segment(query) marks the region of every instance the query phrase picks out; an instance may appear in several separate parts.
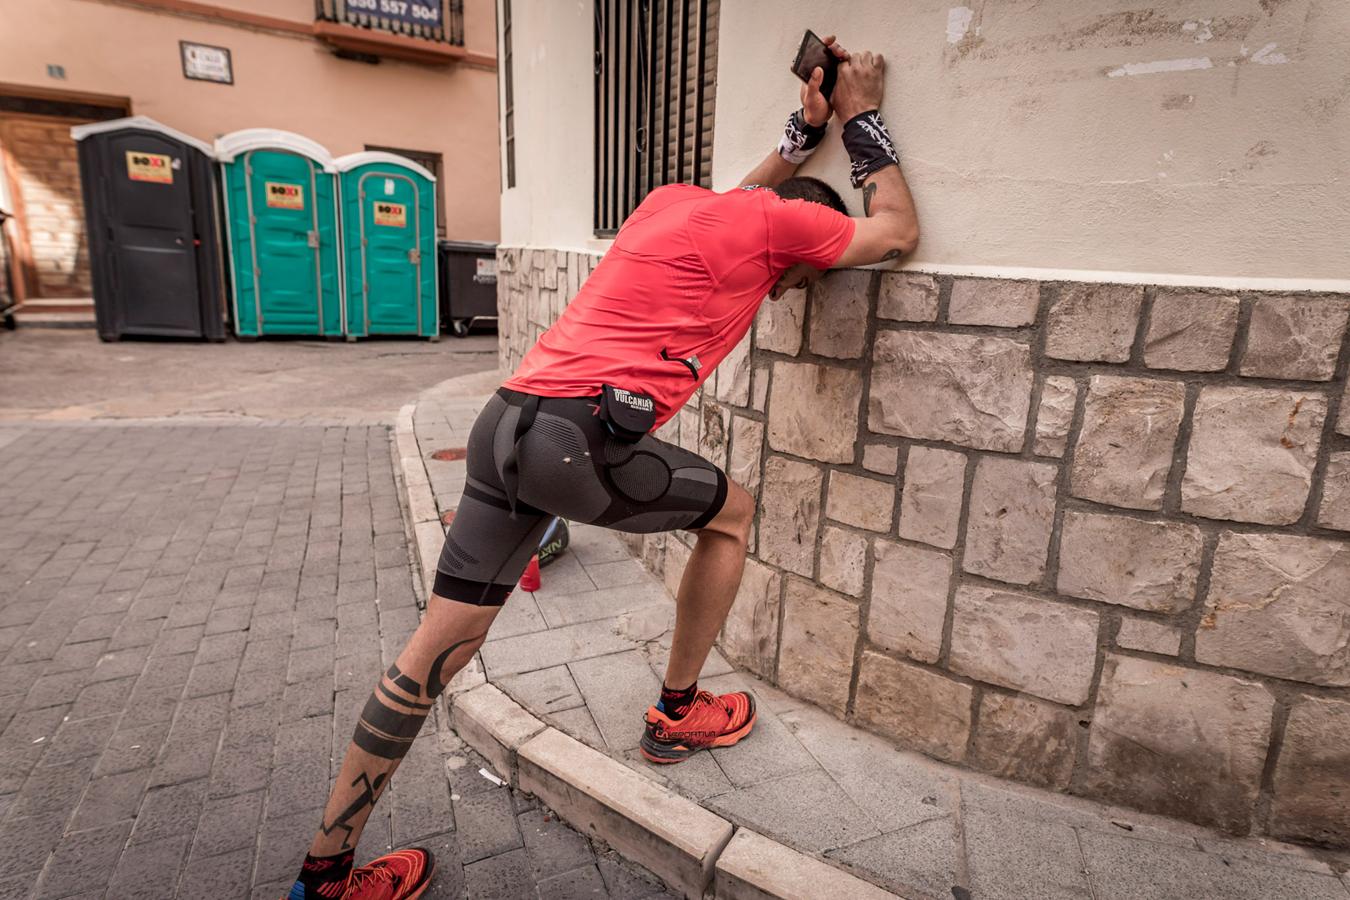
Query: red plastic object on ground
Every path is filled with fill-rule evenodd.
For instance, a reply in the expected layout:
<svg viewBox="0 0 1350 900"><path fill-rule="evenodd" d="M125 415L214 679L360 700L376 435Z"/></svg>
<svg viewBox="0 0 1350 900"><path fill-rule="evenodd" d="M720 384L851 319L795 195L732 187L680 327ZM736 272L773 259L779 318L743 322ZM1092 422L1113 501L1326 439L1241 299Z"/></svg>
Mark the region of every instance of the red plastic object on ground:
<svg viewBox="0 0 1350 900"><path fill-rule="evenodd" d="M535 592L540 588L541 584L539 558L536 553L532 558L521 578L519 585L522 590L528 592Z"/></svg>

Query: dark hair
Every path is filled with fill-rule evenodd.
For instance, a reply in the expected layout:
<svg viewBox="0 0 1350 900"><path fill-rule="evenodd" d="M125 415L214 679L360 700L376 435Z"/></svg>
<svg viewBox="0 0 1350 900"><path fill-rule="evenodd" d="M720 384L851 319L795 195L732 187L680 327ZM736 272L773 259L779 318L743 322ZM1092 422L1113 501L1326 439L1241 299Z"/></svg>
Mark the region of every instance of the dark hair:
<svg viewBox="0 0 1350 900"><path fill-rule="evenodd" d="M772 190L783 199L800 199L825 205L844 215L848 214L845 204L837 191L820 179L808 176L795 176L784 181Z"/></svg>

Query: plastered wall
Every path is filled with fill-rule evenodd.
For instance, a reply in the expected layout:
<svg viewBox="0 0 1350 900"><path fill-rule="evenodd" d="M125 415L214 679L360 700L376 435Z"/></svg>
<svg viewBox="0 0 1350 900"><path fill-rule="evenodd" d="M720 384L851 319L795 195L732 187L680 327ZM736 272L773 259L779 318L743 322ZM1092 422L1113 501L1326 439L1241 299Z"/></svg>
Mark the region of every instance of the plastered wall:
<svg viewBox="0 0 1350 900"><path fill-rule="evenodd" d="M336 58L327 47L309 37L284 35L91 0L45 0L39 3L5 1L0 3L0 82L131 97L133 113L150 116L208 142L220 134L247 127L272 127L298 132L319 141L335 155L362 150L367 144L440 152L444 161L448 237L460 239L497 240L499 229L496 75L492 70L459 65L442 68L388 60L372 65ZM230 48L236 84L226 86L183 78L178 43L181 39ZM491 0L470 0L465 4L466 49L494 56L495 11ZM270 5L236 0L223 6L308 23L313 21L313 4L289 2ZM45 72L48 63L65 66L66 80L50 79Z"/></svg>
<svg viewBox="0 0 1350 900"><path fill-rule="evenodd" d="M1350 40L1350 4L1334 0L1014 0L957 2L864 0L835 5L813 0L724 0L714 148L714 185L729 188L775 144L785 114L797 103L797 85L786 70L803 28L837 32L845 46L881 50L891 66L884 108L921 208L923 243L907 266L1005 275L1010 268L1034 268L1078 278L1085 272L1148 275L1155 281L1198 279L1344 280L1350 265ZM515 0L517 153L521 194L503 198L503 241L523 245L584 248L591 242L591 3L584 0ZM846 159L833 139L806 170L845 187Z"/></svg>

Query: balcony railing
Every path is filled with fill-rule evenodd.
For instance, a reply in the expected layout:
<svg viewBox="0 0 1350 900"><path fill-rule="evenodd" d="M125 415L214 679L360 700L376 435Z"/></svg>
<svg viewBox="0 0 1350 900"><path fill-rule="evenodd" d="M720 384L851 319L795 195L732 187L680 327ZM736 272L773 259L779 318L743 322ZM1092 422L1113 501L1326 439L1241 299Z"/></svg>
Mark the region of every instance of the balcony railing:
<svg viewBox="0 0 1350 900"><path fill-rule="evenodd" d="M432 42L462 47L464 42L463 11L463 0L316 0L316 20Z"/></svg>

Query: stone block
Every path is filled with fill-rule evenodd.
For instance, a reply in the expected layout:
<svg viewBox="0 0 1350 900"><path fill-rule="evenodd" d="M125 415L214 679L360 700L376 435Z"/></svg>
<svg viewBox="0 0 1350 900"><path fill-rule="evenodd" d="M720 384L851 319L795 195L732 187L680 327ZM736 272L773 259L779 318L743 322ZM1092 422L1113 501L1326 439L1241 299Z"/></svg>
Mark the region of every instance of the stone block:
<svg viewBox="0 0 1350 900"><path fill-rule="evenodd" d="M1292 524L1301 517L1309 495L1328 404L1323 395L1276 389L1236 387L1203 387L1195 407L1186 471L1181 486L1182 510L1197 516L1267 524Z"/></svg>
<svg viewBox="0 0 1350 900"><path fill-rule="evenodd" d="M1274 773L1270 832L1281 839L1341 847L1350 844L1350 702L1336 699L1305 697L1299 699L1290 711L1284 734L1284 741Z"/></svg>
<svg viewBox="0 0 1350 900"><path fill-rule="evenodd" d="M899 452L898 448L877 444L868 444L864 449L862 464L864 469L875 473L895 476L898 471L898 460Z"/></svg>
<svg viewBox="0 0 1350 900"><path fill-rule="evenodd" d="M1235 296L1178 288L1159 288L1156 293L1144 345L1144 362L1149 368L1185 371L1215 372L1224 370L1227 366L1238 324L1239 302Z"/></svg>
<svg viewBox="0 0 1350 900"><path fill-rule="evenodd" d="M1036 421L1033 449L1036 455L1062 457L1067 447L1067 441L1073 418L1077 397L1077 384L1072 378L1061 376L1049 376L1043 382Z"/></svg>
<svg viewBox="0 0 1350 900"><path fill-rule="evenodd" d="M873 351L873 371L869 397L868 426L873 432L949 442L979 449L1015 452L1022 448L1029 410L1033 380L1029 345L1005 338L922 331L882 331L877 335Z"/></svg>
<svg viewBox="0 0 1350 900"><path fill-rule="evenodd" d="M873 651L865 651L862 655L854 714L855 720L884 734L904 746L943 760L960 764L965 758L971 723L972 687L919 667L896 661Z"/></svg>
<svg viewBox="0 0 1350 900"><path fill-rule="evenodd" d="M957 278L953 281L947 318L950 324L1005 327L1022 327L1034 324L1037 316L1041 286L1036 281L1015 281L998 279Z"/></svg>
<svg viewBox="0 0 1350 900"><path fill-rule="evenodd" d="M970 764L993 774L1058 790L1067 789L1073 770L1078 728L1075 715L1071 710L1022 697L986 691L982 697Z"/></svg>
<svg viewBox="0 0 1350 900"><path fill-rule="evenodd" d="M863 590L867 545L867 540L863 535L826 525L822 534L819 564L819 581L826 586L854 597L860 596Z"/></svg>
<svg viewBox="0 0 1350 900"><path fill-rule="evenodd" d="M1137 328L1144 290L1140 285L1082 283L1062 285L1048 313L1045 335L1045 354L1051 358L1075 361L1092 361L1122 363L1129 360Z"/></svg>
<svg viewBox="0 0 1350 900"><path fill-rule="evenodd" d="M894 484L832 470L830 477L826 513L828 518L857 527L879 532L890 531L895 498Z"/></svg>
<svg viewBox="0 0 1350 900"><path fill-rule="evenodd" d="M959 522L965 482L966 456L960 452L911 445L908 452L902 492L898 536L947 549L954 549L959 535Z"/></svg>
<svg viewBox="0 0 1350 900"><path fill-rule="evenodd" d="M891 541L877 540L874 546L874 563L867 631L869 640L882 648L899 652L919 661L933 663L939 659L952 571L952 560L948 554Z"/></svg>
<svg viewBox="0 0 1350 900"><path fill-rule="evenodd" d="M716 900L808 900L815 897L846 897L852 900L893 900L894 895L828 864L742 827L738 829L717 861L712 896Z"/></svg>
<svg viewBox="0 0 1350 900"><path fill-rule="evenodd" d="M1157 612L1170 613L1184 611L1194 600L1200 566L1203 536L1196 526L1174 522L1148 521L1124 516L1068 511L1063 520L1057 589L1061 594Z"/></svg>
<svg viewBox="0 0 1350 900"><path fill-rule="evenodd" d="M711 881L714 863L733 835L732 824L599 752L550 727L524 745L519 750L521 788L534 795L575 828L610 845L623 856L643 866L687 896L701 897Z"/></svg>
<svg viewBox="0 0 1350 900"><path fill-rule="evenodd" d="M819 705L837 715L843 715L848 701L855 649L859 632L859 612L855 603L799 578L789 578L784 598L782 636L778 667L778 683L784 689Z"/></svg>
<svg viewBox="0 0 1350 900"><path fill-rule="evenodd" d="M1131 509L1156 510L1161 508L1184 409L1184 385L1178 382L1110 376L1094 376L1089 381L1083 420L1070 473L1070 492L1077 497Z"/></svg>
<svg viewBox="0 0 1350 900"><path fill-rule="evenodd" d="M516 754L520 746L544 729L545 725L492 684L486 683L454 696L451 712L451 723L457 733L492 765L495 771L512 783L516 783Z"/></svg>
<svg viewBox="0 0 1350 900"><path fill-rule="evenodd" d="M861 375L858 371L811 364L779 362L773 366L773 388L768 411L769 445L775 450L826 462L849 463L854 462L858 417L862 391Z"/></svg>
<svg viewBox="0 0 1350 900"><path fill-rule="evenodd" d="M1324 477L1322 496L1318 514L1318 524L1324 527L1344 531L1350 531L1350 451L1330 454Z"/></svg>
<svg viewBox="0 0 1350 900"><path fill-rule="evenodd" d="M1057 465L987 456L978 461L972 485L965 541L963 568L968 572L1003 581L1020 584L1036 584L1043 578L1055 514L1058 470Z"/></svg>
<svg viewBox="0 0 1350 900"><path fill-rule="evenodd" d="M750 405L751 383L751 337L747 334L728 354L718 366L718 380L715 395L715 399L736 407L746 407Z"/></svg>
<svg viewBox="0 0 1350 900"><path fill-rule="evenodd" d="M1121 648L1172 656L1176 656L1180 651L1181 634L1178 629L1153 621L1128 617L1123 617L1116 639L1116 645Z"/></svg>
<svg viewBox="0 0 1350 900"><path fill-rule="evenodd" d="M1249 829L1264 766L1275 700L1264 686L1225 675L1141 659L1107 655L1090 733L1085 788L1090 795L1157 813L1188 819L1241 834Z"/></svg>
<svg viewBox="0 0 1350 900"><path fill-rule="evenodd" d="M729 408L705 399L697 413L699 422L698 453L720 468L726 468L730 439L730 426L731 412Z"/></svg>
<svg viewBox="0 0 1350 900"><path fill-rule="evenodd" d="M1086 700L1095 665L1099 614L1007 591L964 585L956 590L949 667L957 673L1069 705L1078 705Z"/></svg>
<svg viewBox="0 0 1350 900"><path fill-rule="evenodd" d="M810 351L818 355L843 359L855 359L861 356L865 347L869 308L869 291L873 274L870 270L846 269L828 273L810 289Z"/></svg>
<svg viewBox="0 0 1350 900"><path fill-rule="evenodd" d="M933 322L937 318L939 294L939 286L934 276L918 273L882 272L878 295L878 318L898 321Z"/></svg>
<svg viewBox="0 0 1350 900"><path fill-rule="evenodd" d="M764 484L760 499L761 514L758 553L766 562L808 577L812 574L816 536L819 528L820 496L823 477L822 472L814 466L780 457L770 457L764 468Z"/></svg>
<svg viewBox="0 0 1350 900"><path fill-rule="evenodd" d="M761 453L764 429L763 423L743 416L734 416L732 420L732 438L727 473L731 479L742 486L753 496L758 496L761 473Z"/></svg>
<svg viewBox="0 0 1350 900"><path fill-rule="evenodd" d="M759 349L795 356L800 352L803 340L806 303L806 290L787 291L777 300L769 299L761 304L755 326L754 345Z"/></svg>
<svg viewBox="0 0 1350 900"><path fill-rule="evenodd" d="M752 387L751 408L758 412L763 413L767 406L767 400L771 377L772 365L767 363L761 364L757 363L754 367L752 378Z"/></svg>
<svg viewBox="0 0 1350 900"><path fill-rule="evenodd" d="M1243 376L1326 381L1334 377L1337 359L1350 315L1350 299L1338 296L1312 295L1258 295L1254 301L1246 348L1240 364L1240 371Z"/></svg>
<svg viewBox="0 0 1350 900"><path fill-rule="evenodd" d="M1197 630L1195 656L1198 661L1319 685L1350 687L1350 618L1346 585L1350 583L1350 543L1289 535L1222 533L1215 555L1205 614Z"/></svg>
<svg viewBox="0 0 1350 900"><path fill-rule="evenodd" d="M747 559L737 595L722 629L720 645L727 659L765 678L773 678L775 661L777 656L780 609L781 577L777 572L755 559Z"/></svg>

